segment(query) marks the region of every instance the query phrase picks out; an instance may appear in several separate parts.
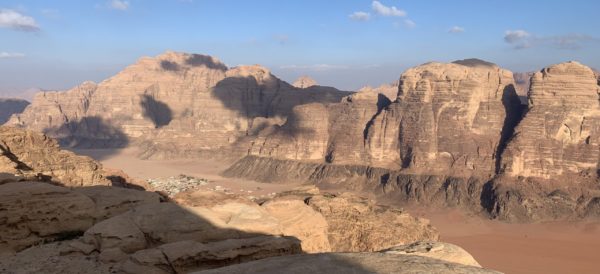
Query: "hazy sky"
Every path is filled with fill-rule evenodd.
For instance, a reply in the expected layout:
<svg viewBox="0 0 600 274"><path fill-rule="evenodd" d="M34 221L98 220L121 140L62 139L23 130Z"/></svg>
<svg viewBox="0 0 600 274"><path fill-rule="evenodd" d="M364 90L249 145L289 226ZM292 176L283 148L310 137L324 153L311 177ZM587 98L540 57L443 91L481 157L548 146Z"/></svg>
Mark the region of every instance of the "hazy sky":
<svg viewBox="0 0 600 274"><path fill-rule="evenodd" d="M67 89L85 80L102 81L143 56L152 56L168 50L214 55L230 66L241 64L261 64L271 69L275 75L289 81L303 74L310 75L321 84L347 89L355 89L367 84L376 85L393 81L408 67L431 61L447 61L475 57L487 60L514 71L537 70L547 65L574 59L593 67L600 67L600 1L582 0L562 1L558 0L530 1L517 0L487 1L457 0L450 1L428 0L385 0L377 1L355 0L136 0L24 1L2 0L0 4L0 94L13 93L35 87L46 89Z"/></svg>

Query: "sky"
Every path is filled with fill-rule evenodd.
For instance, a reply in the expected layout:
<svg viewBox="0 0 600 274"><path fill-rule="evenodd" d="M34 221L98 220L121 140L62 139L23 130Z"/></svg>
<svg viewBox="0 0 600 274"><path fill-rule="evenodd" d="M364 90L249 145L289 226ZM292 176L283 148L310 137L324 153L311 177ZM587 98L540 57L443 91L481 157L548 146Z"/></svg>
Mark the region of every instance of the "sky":
<svg viewBox="0 0 600 274"><path fill-rule="evenodd" d="M481 58L516 72L538 70L551 64L575 60L592 67L600 68L600 21L598 17L600 1L580 0L530 0L475 1L469 0L442 1L438 0L225 0L53 0L0 0L0 96L28 97L32 89L65 90L87 80L101 82L143 56L154 56L168 50L213 55L229 66L244 64L261 64L286 81L291 81L302 75L311 76L321 84L352 91L366 85L374 86L395 81L405 69L431 61L447 62L468 58Z"/></svg>

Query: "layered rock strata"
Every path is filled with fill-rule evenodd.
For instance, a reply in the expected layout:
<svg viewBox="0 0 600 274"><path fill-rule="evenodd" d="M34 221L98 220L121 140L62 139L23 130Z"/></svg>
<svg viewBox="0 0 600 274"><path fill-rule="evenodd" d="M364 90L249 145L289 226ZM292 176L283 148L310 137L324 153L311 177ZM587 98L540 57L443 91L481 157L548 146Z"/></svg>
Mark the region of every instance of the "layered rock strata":
<svg viewBox="0 0 600 274"><path fill-rule="evenodd" d="M576 175L584 172L595 175L597 170L600 156L600 108L599 99L600 87L592 69L575 62L569 62L548 67L534 74L531 80L531 87L529 93L529 108L502 156L502 165L508 174L514 176L537 177L549 179L564 175Z"/></svg>
<svg viewBox="0 0 600 274"><path fill-rule="evenodd" d="M407 70L401 77L398 99L383 112L375 118L369 130L366 142L374 164L392 167L410 169L419 174L463 174L490 175L495 172L496 154L501 145L504 126L512 120L517 111L518 100L513 85L512 73L489 63L472 61L465 64L451 64L431 63Z"/></svg>
<svg viewBox="0 0 600 274"><path fill-rule="evenodd" d="M268 69L258 66L242 66L230 69L218 60L209 56L168 52L155 58L143 58L116 75L98 84L87 82L67 92L45 92L37 94L32 103L22 114L13 117L9 124L45 132L50 136L61 140L64 145L84 147L105 147L124 146L130 143L142 144L145 157L192 157L199 152L227 147L243 137L256 134L268 127L283 124L294 106L314 102L336 102L347 93L331 88L315 86L304 88L296 88L272 75Z"/></svg>

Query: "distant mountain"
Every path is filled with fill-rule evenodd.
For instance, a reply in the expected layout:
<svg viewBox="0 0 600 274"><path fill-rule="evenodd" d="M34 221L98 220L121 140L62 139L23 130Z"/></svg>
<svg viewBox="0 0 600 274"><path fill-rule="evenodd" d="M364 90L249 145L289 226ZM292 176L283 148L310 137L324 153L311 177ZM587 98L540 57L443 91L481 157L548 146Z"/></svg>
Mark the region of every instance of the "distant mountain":
<svg viewBox="0 0 600 274"><path fill-rule="evenodd" d="M0 125L1 125L8 121L13 114L17 114L22 112L30 103L27 101L22 99L4 98L0 98Z"/></svg>
<svg viewBox="0 0 600 274"><path fill-rule="evenodd" d="M36 95L30 107L10 121L11 125L20 126L43 132L52 137L59 139L62 145L82 147L120 147L134 143L143 145L145 152L143 157L161 157L166 158L192 156L232 145L247 137L258 135L262 131L281 126L292 115L294 106L312 103L336 103L351 93L327 87L302 84L303 88L295 87L273 75L267 68L256 65L229 68L217 59L206 55L167 52L156 57L145 57L112 77L100 83L86 82L70 90L62 92L41 92Z"/></svg>

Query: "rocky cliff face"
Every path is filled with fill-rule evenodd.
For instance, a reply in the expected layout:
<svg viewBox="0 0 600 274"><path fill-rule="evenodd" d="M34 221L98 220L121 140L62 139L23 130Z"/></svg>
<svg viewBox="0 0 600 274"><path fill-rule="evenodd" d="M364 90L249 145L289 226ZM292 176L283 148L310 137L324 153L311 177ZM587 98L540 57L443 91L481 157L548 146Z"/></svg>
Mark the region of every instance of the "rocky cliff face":
<svg viewBox="0 0 600 274"><path fill-rule="evenodd" d="M35 179L55 182L70 186L95 185L108 185L112 182L105 178L105 174L100 164L88 157L79 156L67 151L61 150L56 141L42 134L4 126L0 126L0 173L4 176L17 176L13 179ZM0 177L0 182L4 179Z"/></svg>
<svg viewBox="0 0 600 274"><path fill-rule="evenodd" d="M488 63L476 62L465 65L458 63L452 64L430 63L408 70L401 76L398 100L375 118L366 140L373 162L383 166L408 168L420 173L438 173L453 174L462 172L470 174L493 174L495 167L495 156L502 141L503 126L510 122L518 104L511 73Z"/></svg>
<svg viewBox="0 0 600 274"><path fill-rule="evenodd" d="M305 160L342 164L349 163L368 163L369 159L365 149L364 142L365 130L375 115L390 103L386 97L371 91L362 91L346 97L338 103L325 105L316 103L307 105L298 106L293 109L293 114L283 126L255 139L251 144L250 155L254 155L282 159Z"/></svg>
<svg viewBox="0 0 600 274"><path fill-rule="evenodd" d="M505 124L514 124L520 103L514 90L512 74L489 63L471 61L465 65L432 63L408 70L401 77L397 101L393 103L375 89L366 89L347 97L338 104L330 104L325 108L317 104L294 110L298 119L288 121L282 128L252 144L251 155L265 156L283 159L312 160L337 164L356 164L371 165L397 169L408 168L418 173L475 174L491 175L495 172L497 151L506 140L502 136ZM505 129L504 135L511 135L510 129ZM306 140L312 144L301 144L302 140Z"/></svg>
<svg viewBox="0 0 600 274"><path fill-rule="evenodd" d="M517 100L511 73L488 63L472 60L451 64L430 63L407 71L402 75L397 101L381 105L364 91L355 94L336 104L329 104L325 113L322 109L314 117L328 117L329 131L319 128L317 136L320 144L319 151L312 159L290 157L288 152L275 155L264 152L261 142L251 153L223 173L228 176L244 177L262 181L307 181L323 186L332 185L359 191L382 193L381 198L394 200L402 204L425 204L433 206L454 206L485 213L493 217L511 221L549 220L563 218L596 216L600 192L597 175L598 166L598 82L589 68L576 63L565 63L550 67L534 75L531 82L529 110ZM281 133L276 131L264 138L276 141L269 151L302 149L302 146L286 146L286 142L274 137ZM315 118L306 123L305 129L327 123L317 123ZM366 98L363 105L358 98ZM325 141L327 149L322 153Z"/></svg>
<svg viewBox="0 0 600 274"><path fill-rule="evenodd" d="M517 128L514 136L502 157L502 163L507 173L516 176L551 178L557 176L569 174L575 175L584 172L591 174L596 173L599 158L600 126L600 108L599 99L600 87L592 70L576 62L569 62L548 67L532 76L529 100L529 110Z"/></svg>
<svg viewBox="0 0 600 274"><path fill-rule="evenodd" d="M283 124L294 106L314 102L336 102L347 93L324 87L296 88L276 78L265 68L258 66L244 66L230 69L218 60L208 56L168 52L155 58L143 58L113 77L98 84L86 83L66 92L46 92L38 94L29 108L12 119L9 124L41 131L60 140L63 145L92 147L123 146L131 143L144 144L146 151L145 157L189 156L204 150L213 150L228 146L242 137L253 135L270 126Z"/></svg>
<svg viewBox="0 0 600 274"><path fill-rule="evenodd" d="M25 100L19 99L4 98L0 98L0 125L1 125L8 121L13 114L17 114L22 112L29 104L29 102Z"/></svg>

